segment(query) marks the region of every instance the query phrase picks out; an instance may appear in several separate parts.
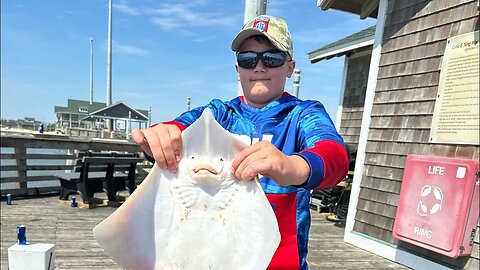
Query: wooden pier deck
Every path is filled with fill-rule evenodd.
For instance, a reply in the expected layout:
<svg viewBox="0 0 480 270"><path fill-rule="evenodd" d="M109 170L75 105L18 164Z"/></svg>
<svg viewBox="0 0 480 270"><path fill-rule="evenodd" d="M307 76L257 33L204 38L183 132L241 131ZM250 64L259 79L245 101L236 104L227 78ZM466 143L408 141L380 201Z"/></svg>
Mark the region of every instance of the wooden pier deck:
<svg viewBox="0 0 480 270"><path fill-rule="evenodd" d="M27 228L27 241L34 243L54 243L56 247L55 269L121 269L103 251L94 239L92 232L93 227L112 213L117 208L110 206L101 206L91 209L72 208L67 204L61 204L57 197L44 197L40 198L14 199L12 205L8 206L5 201L1 201L1 238L0 269L8 269L8 260L7 251L8 247L16 243L16 225L25 224ZM408 269L408 268L343 242L343 235L344 229L335 226L318 213L312 210L312 224L309 243L309 253L308 260L311 269Z"/></svg>

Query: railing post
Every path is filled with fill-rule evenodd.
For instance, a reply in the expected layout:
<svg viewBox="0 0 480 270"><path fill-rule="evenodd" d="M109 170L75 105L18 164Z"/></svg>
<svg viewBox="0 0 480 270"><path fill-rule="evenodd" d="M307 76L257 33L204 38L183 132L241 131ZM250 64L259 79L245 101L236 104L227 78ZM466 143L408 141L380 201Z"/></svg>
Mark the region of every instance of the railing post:
<svg viewBox="0 0 480 270"><path fill-rule="evenodd" d="M25 189L26 193L27 191L27 166L26 149L25 144L20 144L15 146L15 155L17 168L17 175L20 181L19 180L16 184L16 188L21 189Z"/></svg>

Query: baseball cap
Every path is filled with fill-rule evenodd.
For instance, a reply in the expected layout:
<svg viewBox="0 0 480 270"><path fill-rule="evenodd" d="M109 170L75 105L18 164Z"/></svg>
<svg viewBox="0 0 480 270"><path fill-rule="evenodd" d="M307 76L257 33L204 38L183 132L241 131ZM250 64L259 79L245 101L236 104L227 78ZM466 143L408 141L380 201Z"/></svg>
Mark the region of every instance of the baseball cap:
<svg viewBox="0 0 480 270"><path fill-rule="evenodd" d="M250 37L258 35L263 35L268 38L275 47L280 50L287 52L293 59L293 46L290 33L287 25L285 21L277 17L272 16L268 15L260 15L247 22L242 28L240 32L237 34L232 43L231 48L233 51L237 51L244 40Z"/></svg>

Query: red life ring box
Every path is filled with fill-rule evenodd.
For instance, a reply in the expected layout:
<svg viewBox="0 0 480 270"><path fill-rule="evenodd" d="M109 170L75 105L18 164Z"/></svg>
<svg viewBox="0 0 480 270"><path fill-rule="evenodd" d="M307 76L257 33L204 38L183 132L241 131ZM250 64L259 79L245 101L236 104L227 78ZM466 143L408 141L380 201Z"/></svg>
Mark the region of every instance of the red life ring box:
<svg viewBox="0 0 480 270"><path fill-rule="evenodd" d="M444 157L413 155L408 155L406 161L396 216L393 231L393 237L399 240L404 241L435 252L454 258L471 254L479 215L479 189L480 183L479 162L474 160Z"/></svg>

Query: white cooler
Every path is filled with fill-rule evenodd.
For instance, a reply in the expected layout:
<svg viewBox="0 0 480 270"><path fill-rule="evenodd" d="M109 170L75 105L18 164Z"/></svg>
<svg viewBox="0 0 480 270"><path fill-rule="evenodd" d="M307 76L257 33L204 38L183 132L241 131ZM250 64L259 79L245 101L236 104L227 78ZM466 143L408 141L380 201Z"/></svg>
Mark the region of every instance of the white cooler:
<svg viewBox="0 0 480 270"><path fill-rule="evenodd" d="M55 246L54 244L34 243L35 244L20 245L16 244L8 248L8 252L9 270L49 270L54 269L55 251L54 253Z"/></svg>

